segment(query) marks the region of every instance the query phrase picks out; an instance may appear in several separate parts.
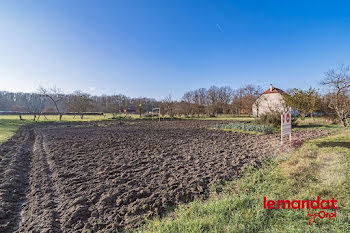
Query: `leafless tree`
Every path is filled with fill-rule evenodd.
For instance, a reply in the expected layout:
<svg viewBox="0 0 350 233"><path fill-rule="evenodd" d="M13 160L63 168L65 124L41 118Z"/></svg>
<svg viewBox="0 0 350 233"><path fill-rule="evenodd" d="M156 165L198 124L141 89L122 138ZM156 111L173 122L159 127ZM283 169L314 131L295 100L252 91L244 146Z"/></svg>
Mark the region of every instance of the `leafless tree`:
<svg viewBox="0 0 350 233"><path fill-rule="evenodd" d="M61 102L64 98L65 97L58 88L54 87L49 90L43 87L39 87L39 94L42 96L46 97L50 99L54 105L58 114L59 114L59 119L61 122L62 118L62 114L63 115L59 108L59 102Z"/></svg>
<svg viewBox="0 0 350 233"><path fill-rule="evenodd" d="M208 106L208 114L211 115L217 115L219 108L218 104L219 100L219 88L215 86L211 86L208 90L207 94Z"/></svg>
<svg viewBox="0 0 350 233"><path fill-rule="evenodd" d="M125 96L124 95L121 101L122 101L122 107L125 114L127 115L127 111L129 102L130 102L129 98L128 98Z"/></svg>
<svg viewBox="0 0 350 233"><path fill-rule="evenodd" d="M320 83L328 88L329 93L327 95L328 104L329 108L333 110L336 114L339 120L344 127L349 125L348 118L350 114L350 66L341 65L338 69L332 69L325 73L324 80Z"/></svg>
<svg viewBox="0 0 350 233"><path fill-rule="evenodd" d="M41 113L45 106L45 102L44 97L35 93L29 93L31 94L26 94L26 98L24 102L24 107L27 111L33 115L33 120L35 121L38 115L39 115L40 118Z"/></svg>
<svg viewBox="0 0 350 233"><path fill-rule="evenodd" d="M255 102L261 95L263 91L262 91L261 87L250 84L236 90L233 95L232 107L235 113L239 115L244 114L251 114L252 110L252 107Z"/></svg>
<svg viewBox="0 0 350 233"><path fill-rule="evenodd" d="M146 99L144 98L137 98L133 100L135 103L137 109L137 113L138 112L140 117L142 116L142 112L143 114L146 108Z"/></svg>
<svg viewBox="0 0 350 233"><path fill-rule="evenodd" d="M188 111L188 104L184 101L180 101L182 102L175 102L174 107L174 115L181 117L182 115L189 116Z"/></svg>
<svg viewBox="0 0 350 233"><path fill-rule="evenodd" d="M193 105L193 91L189 91L185 93L182 98L182 106L183 114L186 116L192 115L193 113L194 106Z"/></svg>
<svg viewBox="0 0 350 233"><path fill-rule="evenodd" d="M195 90L193 93L193 101L195 109L194 110L194 114L198 114L197 115L199 118L200 114L205 114L206 112L208 101L208 93L207 89L203 88L202 88Z"/></svg>
<svg viewBox="0 0 350 233"><path fill-rule="evenodd" d="M66 99L68 108L70 112L71 111L76 112L79 114L82 120L84 116L84 112L87 112L92 105L92 101L90 98L89 94L83 93L79 91L76 91Z"/></svg>
<svg viewBox="0 0 350 233"><path fill-rule="evenodd" d="M26 111L25 107L24 107L20 105L16 105L12 107L11 110L11 111L15 111L18 112L19 119L22 120L23 120L22 116L22 112Z"/></svg>
<svg viewBox="0 0 350 233"><path fill-rule="evenodd" d="M165 97L161 102L162 108L165 113L166 114L167 114L172 118L174 117L175 103L175 102L172 98L170 94L169 96Z"/></svg>
<svg viewBox="0 0 350 233"><path fill-rule="evenodd" d="M107 105L106 107L108 112L112 113L113 114L113 118L116 118L116 114L121 111L122 111L123 107L123 101L126 97L122 95L114 95L112 96L108 96L107 99Z"/></svg>
<svg viewBox="0 0 350 233"><path fill-rule="evenodd" d="M221 112L228 114L230 110L230 103L232 102L233 96L233 91L231 87L225 86L224 87L220 87L217 91L218 91L217 98L218 98L218 102L217 104Z"/></svg>

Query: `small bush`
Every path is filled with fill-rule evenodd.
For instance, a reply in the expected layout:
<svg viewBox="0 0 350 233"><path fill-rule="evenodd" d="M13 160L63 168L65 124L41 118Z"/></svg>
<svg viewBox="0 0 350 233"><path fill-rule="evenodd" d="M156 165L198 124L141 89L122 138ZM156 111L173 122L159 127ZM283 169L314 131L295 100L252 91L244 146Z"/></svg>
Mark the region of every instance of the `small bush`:
<svg viewBox="0 0 350 233"><path fill-rule="evenodd" d="M267 114L260 116L260 118L256 121L260 124L266 125L279 126L281 125L281 114L279 113L270 113L272 114Z"/></svg>
<svg viewBox="0 0 350 233"><path fill-rule="evenodd" d="M270 112L272 113L261 115L260 117L256 122L259 124L274 126L279 127L281 124L281 113L279 112ZM292 119L292 125L295 125L296 123L296 117L292 114L291 113Z"/></svg>
<svg viewBox="0 0 350 233"><path fill-rule="evenodd" d="M247 124L235 122L236 123L222 124L217 124L212 128L219 129L235 129L247 131L253 131L265 133L272 133L272 127L264 125Z"/></svg>

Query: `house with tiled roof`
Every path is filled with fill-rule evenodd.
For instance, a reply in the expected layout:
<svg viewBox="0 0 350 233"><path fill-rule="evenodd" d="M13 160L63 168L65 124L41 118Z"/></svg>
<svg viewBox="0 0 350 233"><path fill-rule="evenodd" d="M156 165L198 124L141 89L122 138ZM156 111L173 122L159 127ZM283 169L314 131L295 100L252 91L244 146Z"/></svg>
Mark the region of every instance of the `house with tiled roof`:
<svg viewBox="0 0 350 233"><path fill-rule="evenodd" d="M274 88L272 84L270 84L270 88L265 91L254 103L252 107L252 113L254 117L258 117L272 112L280 112L282 113L285 109L285 103L283 97L284 91L280 89L275 87Z"/></svg>

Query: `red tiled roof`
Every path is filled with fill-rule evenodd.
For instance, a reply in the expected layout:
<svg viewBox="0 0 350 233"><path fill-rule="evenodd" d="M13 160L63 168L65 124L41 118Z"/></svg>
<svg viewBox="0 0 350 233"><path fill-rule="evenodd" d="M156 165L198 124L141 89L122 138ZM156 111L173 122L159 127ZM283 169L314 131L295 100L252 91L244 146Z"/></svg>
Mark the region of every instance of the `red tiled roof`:
<svg viewBox="0 0 350 233"><path fill-rule="evenodd" d="M270 88L263 93L263 94L278 93L282 93L280 94L284 93L284 91L278 88L272 87L272 91L271 92Z"/></svg>

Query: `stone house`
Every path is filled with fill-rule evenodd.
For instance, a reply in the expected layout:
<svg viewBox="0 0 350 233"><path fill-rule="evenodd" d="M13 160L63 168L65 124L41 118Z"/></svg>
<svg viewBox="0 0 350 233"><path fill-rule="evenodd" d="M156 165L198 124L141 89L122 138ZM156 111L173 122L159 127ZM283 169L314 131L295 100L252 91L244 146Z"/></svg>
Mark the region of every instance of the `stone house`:
<svg viewBox="0 0 350 233"><path fill-rule="evenodd" d="M282 113L285 109L285 103L283 99L283 94L285 94L286 93L282 90L278 88L274 87L270 83L270 88L263 93L254 103L252 107L252 114L254 117L258 117L262 115L267 114L271 112L280 112Z"/></svg>

